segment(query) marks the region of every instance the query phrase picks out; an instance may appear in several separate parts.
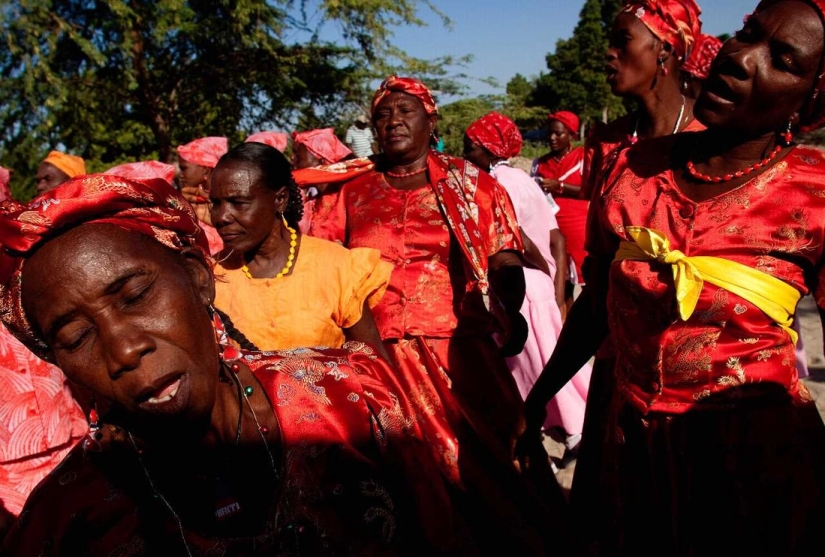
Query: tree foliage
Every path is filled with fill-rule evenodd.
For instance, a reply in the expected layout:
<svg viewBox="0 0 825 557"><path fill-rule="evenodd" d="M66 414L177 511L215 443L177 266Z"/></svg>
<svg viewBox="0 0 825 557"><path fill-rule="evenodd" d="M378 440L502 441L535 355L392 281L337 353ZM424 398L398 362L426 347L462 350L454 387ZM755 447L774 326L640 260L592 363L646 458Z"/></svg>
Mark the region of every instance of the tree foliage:
<svg viewBox="0 0 825 557"><path fill-rule="evenodd" d="M0 0L0 23L6 48L0 49L0 150L3 165L16 170L12 190L21 199L33 193L32 175L47 150L60 146L87 159L89 171L98 171L120 162L151 158L172 161L175 146L200 136L225 134L233 144L254 130L278 128L297 129L333 125L367 103L371 82L394 71L410 73L449 93L460 89L454 67L463 61L450 57L429 62L412 58L392 45L392 29L398 25L423 25L417 10L429 9L451 23L427 0ZM319 37L331 26L343 37L334 43Z"/></svg>
<svg viewBox="0 0 825 557"><path fill-rule="evenodd" d="M604 75L605 54L608 45L607 38L609 28L621 5L621 0L586 0L580 12L579 20L571 38L558 41L554 52L546 56L548 72L541 75L536 81L536 85L527 102L531 105L545 107L548 111L567 110L577 113L583 121L612 119L626 112L619 98L611 94Z"/></svg>

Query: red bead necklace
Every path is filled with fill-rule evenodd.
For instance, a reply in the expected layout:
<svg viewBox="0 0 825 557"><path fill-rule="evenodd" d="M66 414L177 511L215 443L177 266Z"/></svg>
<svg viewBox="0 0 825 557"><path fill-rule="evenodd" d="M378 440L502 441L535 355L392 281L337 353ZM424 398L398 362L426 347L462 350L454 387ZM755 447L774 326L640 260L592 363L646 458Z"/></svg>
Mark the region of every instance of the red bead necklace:
<svg viewBox="0 0 825 557"><path fill-rule="evenodd" d="M702 173L695 169L694 163L690 160L686 163L686 167L688 174L697 180L709 183L719 183L743 177L768 165L772 160L776 158L782 148L780 145L777 145L767 157L741 170L719 176L712 176Z"/></svg>
<svg viewBox="0 0 825 557"><path fill-rule="evenodd" d="M404 173L395 173L390 171L386 171L385 174L391 177L396 178L404 178L421 174L427 171L427 167L426 166L419 169L412 171Z"/></svg>

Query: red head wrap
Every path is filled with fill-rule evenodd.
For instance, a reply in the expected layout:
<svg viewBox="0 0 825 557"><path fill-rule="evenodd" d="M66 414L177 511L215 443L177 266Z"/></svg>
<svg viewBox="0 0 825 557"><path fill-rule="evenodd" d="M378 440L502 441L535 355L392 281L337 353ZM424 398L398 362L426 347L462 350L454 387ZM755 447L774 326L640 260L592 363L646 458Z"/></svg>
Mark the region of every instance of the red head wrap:
<svg viewBox="0 0 825 557"><path fill-rule="evenodd" d="M194 164L210 168L214 168L217 164L218 160L228 151L228 140L224 137L204 137L178 147L177 151L180 157Z"/></svg>
<svg viewBox="0 0 825 557"><path fill-rule="evenodd" d="M625 5L621 11L633 14L644 23L647 28L659 39L668 43L673 47L675 55L683 61L689 56L696 38L701 32L701 22L700 18L701 10L694 0L625 0Z"/></svg>
<svg viewBox="0 0 825 557"><path fill-rule="evenodd" d="M143 180L159 178L172 186L176 173L176 168L172 165L153 160L120 164L107 170L106 169L105 174L110 174L133 180Z"/></svg>
<svg viewBox="0 0 825 557"><path fill-rule="evenodd" d="M825 53L824 51L811 95L800 112L799 130L802 132L807 132L820 128L825 124ZM801 0L811 6L817 12L825 30L825 0ZM784 0L762 0L757 6L754 13L761 11Z"/></svg>
<svg viewBox="0 0 825 557"><path fill-rule="evenodd" d="M515 123L505 116L496 112L491 112L472 123L466 130L467 136L475 143L483 147L495 156L508 159L518 155L523 144L523 139Z"/></svg>
<svg viewBox="0 0 825 557"><path fill-rule="evenodd" d="M574 113L567 111L557 111L559 112L552 113L548 115L548 120L555 120L560 122L575 136L577 136L579 131L580 121L579 117Z"/></svg>
<svg viewBox="0 0 825 557"><path fill-rule="evenodd" d="M0 166L0 202L1 202L7 199L11 199L9 184L10 178L10 171L4 167Z"/></svg>
<svg viewBox="0 0 825 557"><path fill-rule="evenodd" d="M374 95L371 107L371 113L374 115L377 106L383 98L393 92L403 92L414 96L421 101L428 115L437 114L437 106L431 93L427 87L420 81L414 78L404 77L390 76L383 81Z"/></svg>
<svg viewBox="0 0 825 557"><path fill-rule="evenodd" d="M701 80L706 79L712 62L724 42L714 36L701 33L697 37L694 47L688 59L682 64L682 70L692 75Z"/></svg>
<svg viewBox="0 0 825 557"><path fill-rule="evenodd" d="M343 144L335 134L333 128L324 128L301 132L293 132L293 141L295 145L302 144L316 157L324 164L331 164L342 160L352 154L352 151Z"/></svg>
<svg viewBox="0 0 825 557"><path fill-rule="evenodd" d="M0 252L0 319L15 336L37 355L46 360L49 356L48 347L34 332L24 312L21 299L22 271L25 261L46 241L82 224L104 223L149 236L171 249L179 251L187 247L198 248L208 261L209 246L192 208L178 192L162 180L132 181L112 174L92 174L74 178L39 196L27 204L5 201L0 204L0 235L3 239L3 248Z"/></svg>
<svg viewBox="0 0 825 557"><path fill-rule="evenodd" d="M266 131L262 131L253 134L246 138L245 142L258 142L266 144L274 148L283 153L287 146L288 140L288 135L282 132Z"/></svg>

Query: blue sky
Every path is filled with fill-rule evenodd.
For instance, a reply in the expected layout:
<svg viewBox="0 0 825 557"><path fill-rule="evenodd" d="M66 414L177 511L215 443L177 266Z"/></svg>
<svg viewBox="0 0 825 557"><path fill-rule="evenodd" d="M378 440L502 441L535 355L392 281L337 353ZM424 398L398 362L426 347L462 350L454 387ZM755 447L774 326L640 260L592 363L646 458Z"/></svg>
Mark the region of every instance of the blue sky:
<svg viewBox="0 0 825 557"><path fill-rule="evenodd" d="M495 77L502 87L497 90L477 81L468 82L470 95L503 93L506 82L518 72L527 77L533 77L546 70L545 55L554 50L557 39L571 37L584 0L451 0L432 0L434 4L454 22L452 30L445 29L438 18L425 8L421 9L419 15L430 24L425 27L411 27L398 29L395 33L395 44L409 54L421 58L432 59L444 54L456 55L473 54L474 61L464 72L475 78ZM733 32L741 27L743 17L756 6L758 0L716 0L703 2L699 0L702 10L703 31L714 35Z"/></svg>

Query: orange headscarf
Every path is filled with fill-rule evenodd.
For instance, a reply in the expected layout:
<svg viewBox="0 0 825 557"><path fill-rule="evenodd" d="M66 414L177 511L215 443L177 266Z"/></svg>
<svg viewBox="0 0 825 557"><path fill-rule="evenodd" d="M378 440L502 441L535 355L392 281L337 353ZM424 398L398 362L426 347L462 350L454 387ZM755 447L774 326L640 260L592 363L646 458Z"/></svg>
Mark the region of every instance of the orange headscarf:
<svg viewBox="0 0 825 557"><path fill-rule="evenodd" d="M695 41L701 30L701 22L700 18L701 10L694 0L626 0L622 11L636 16L659 39L668 43L673 47L675 55L683 61L689 56Z"/></svg>
<svg viewBox="0 0 825 557"><path fill-rule="evenodd" d="M516 125L512 120L497 112L491 112L472 123L465 132L470 140L484 148L496 157L509 159L518 155L523 144L522 136Z"/></svg>
<svg viewBox="0 0 825 557"><path fill-rule="evenodd" d="M333 128L324 128L301 132L293 132L293 139L294 145L302 144L316 157L321 160L322 164L331 164L342 160L352 154L352 151L343 144L335 134Z"/></svg>
<svg viewBox="0 0 825 557"><path fill-rule="evenodd" d="M377 106L383 98L393 92L403 92L417 97L422 103L428 115L437 114L438 111L436 103L430 91L421 81L414 78L406 77L390 76L383 81L374 95L371 106L371 113L374 115Z"/></svg>
<svg viewBox="0 0 825 557"><path fill-rule="evenodd" d="M257 142L266 144L276 149L281 152L284 152L287 146L288 140L288 135L282 132L268 131L262 131L253 134L246 138L245 142Z"/></svg>
<svg viewBox="0 0 825 557"><path fill-rule="evenodd" d="M83 158L56 151L51 151L43 161L54 166L66 174L70 178L80 175L86 174L85 162Z"/></svg>
<svg viewBox="0 0 825 557"><path fill-rule="evenodd" d="M688 58L682 66L682 70L702 80L706 79L712 62L718 52L723 44L721 40L714 36L701 33L697 36L693 50Z"/></svg>
<svg viewBox="0 0 825 557"><path fill-rule="evenodd" d="M177 151L180 157L194 164L210 168L214 168L217 164L218 160L228 151L228 142L226 137L203 137L178 147Z"/></svg>

